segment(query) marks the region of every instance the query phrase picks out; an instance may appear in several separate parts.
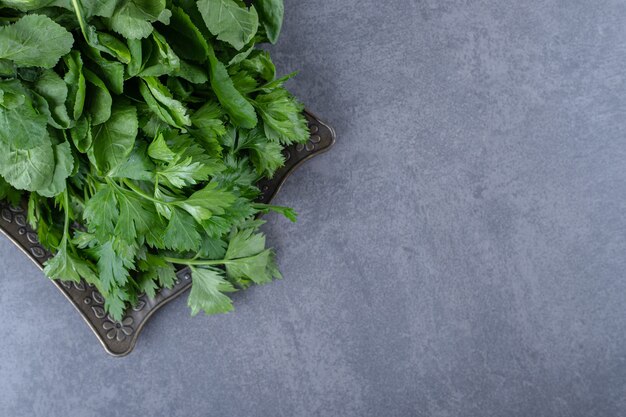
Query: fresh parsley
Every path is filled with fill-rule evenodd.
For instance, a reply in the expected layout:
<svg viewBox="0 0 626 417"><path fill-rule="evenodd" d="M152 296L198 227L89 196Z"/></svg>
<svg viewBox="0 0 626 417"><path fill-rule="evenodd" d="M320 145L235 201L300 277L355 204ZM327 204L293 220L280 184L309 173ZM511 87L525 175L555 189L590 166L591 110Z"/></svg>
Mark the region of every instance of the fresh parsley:
<svg viewBox="0 0 626 417"><path fill-rule="evenodd" d="M0 166L0 196L16 204L23 198L28 198L28 221L37 231L41 243L56 253L43 270L49 278L73 281L85 280L103 293L107 313L118 321L143 293L153 298L161 288L170 288L175 284L177 267L190 266L193 278L188 303L192 313L223 313L234 309L228 293L280 278L272 250L267 248L258 214L276 211L295 221L295 213L289 208L255 203L260 191L255 185L262 177L271 177L284 163L283 146L306 141L309 135L302 105L282 86L292 74L279 79L268 52L255 48L258 43L277 41L283 18L283 0L179 0L9 0L0 2Z"/></svg>

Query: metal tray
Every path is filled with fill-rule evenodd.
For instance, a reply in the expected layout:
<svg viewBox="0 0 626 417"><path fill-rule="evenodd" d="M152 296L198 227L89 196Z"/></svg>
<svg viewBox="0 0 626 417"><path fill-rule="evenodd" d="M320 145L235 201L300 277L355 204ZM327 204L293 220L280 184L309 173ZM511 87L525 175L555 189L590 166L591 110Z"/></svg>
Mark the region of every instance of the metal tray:
<svg viewBox="0 0 626 417"><path fill-rule="evenodd" d="M191 284L191 276L188 268L183 268L177 274L178 278L173 288L161 290L153 300L144 295L139 300L137 305L127 310L122 322L115 321L105 313L103 296L93 287L83 281L79 283L58 281L52 281L78 311L97 337L106 351L113 356L125 356L133 350L139 334L150 317L161 307L187 290ZM308 120L311 136L307 143L290 146L285 151L286 163L274 176L271 180L263 180L258 185L262 193L259 202L268 203L275 196L288 176L305 161L328 150L335 142L335 131L308 111L304 112ZM0 230L40 268L52 255L39 244L36 232L31 229L26 220L26 206L12 207L5 201L0 201Z"/></svg>

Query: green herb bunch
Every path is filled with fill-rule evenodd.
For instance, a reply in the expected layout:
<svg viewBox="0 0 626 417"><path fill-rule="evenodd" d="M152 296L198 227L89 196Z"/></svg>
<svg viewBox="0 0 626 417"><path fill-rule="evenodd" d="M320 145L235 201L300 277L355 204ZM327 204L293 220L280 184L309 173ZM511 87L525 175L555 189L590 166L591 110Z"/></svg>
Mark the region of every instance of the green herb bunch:
<svg viewBox="0 0 626 417"><path fill-rule="evenodd" d="M282 149L293 142L305 142L309 135L302 105L282 86L291 75L277 79L269 53L256 47L257 43L276 42L284 16L282 0L254 0L251 5L238 0L0 0L0 197L16 202L28 197L28 218L43 245L57 253L44 266L48 278L77 281L82 277L102 293L108 314L118 321L143 292L153 298L159 289L173 287L178 267L191 266L193 285L187 302L193 314L226 312L233 309L228 293L280 277L272 250L266 247L257 214L273 209L295 221L295 213L287 208L254 203L260 193L255 185L262 177L269 177L284 164Z"/></svg>

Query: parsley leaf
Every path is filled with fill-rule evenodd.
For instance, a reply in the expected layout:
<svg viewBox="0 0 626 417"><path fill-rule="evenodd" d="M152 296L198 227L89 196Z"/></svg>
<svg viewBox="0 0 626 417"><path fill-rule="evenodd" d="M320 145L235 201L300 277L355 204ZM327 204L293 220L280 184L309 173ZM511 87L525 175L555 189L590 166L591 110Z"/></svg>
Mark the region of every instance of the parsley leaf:
<svg viewBox="0 0 626 417"><path fill-rule="evenodd" d="M202 311L208 314L226 313L233 310L232 300L223 293L228 292L233 292L235 289L232 284L225 280L222 274L218 269L207 267L199 268L192 268L192 286L188 300L188 305L191 309L191 314L195 315Z"/></svg>

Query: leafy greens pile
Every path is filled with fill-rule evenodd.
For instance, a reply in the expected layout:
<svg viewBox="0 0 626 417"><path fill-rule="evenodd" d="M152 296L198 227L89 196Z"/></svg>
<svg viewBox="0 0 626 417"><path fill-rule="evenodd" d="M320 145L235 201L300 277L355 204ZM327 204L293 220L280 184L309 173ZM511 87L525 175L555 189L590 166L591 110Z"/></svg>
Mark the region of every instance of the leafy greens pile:
<svg viewBox="0 0 626 417"><path fill-rule="evenodd" d="M188 301L193 315L201 311L211 314L233 310L227 293L280 278L271 249L266 248L257 214L274 210L295 221L295 213L287 208L254 203L260 192L255 185L262 177L269 177L284 164L283 147L309 139L302 105L282 86L291 75L277 79L269 53L254 46L267 41L275 44L282 25L283 0L256 0L250 4L235 0L0 0L0 197L18 203L28 191L28 221L36 229L41 243L56 253L44 266L48 278L77 281L82 277L104 294L106 311L116 320L144 293L153 298L159 289L174 286L176 267L191 266L192 286Z"/></svg>

